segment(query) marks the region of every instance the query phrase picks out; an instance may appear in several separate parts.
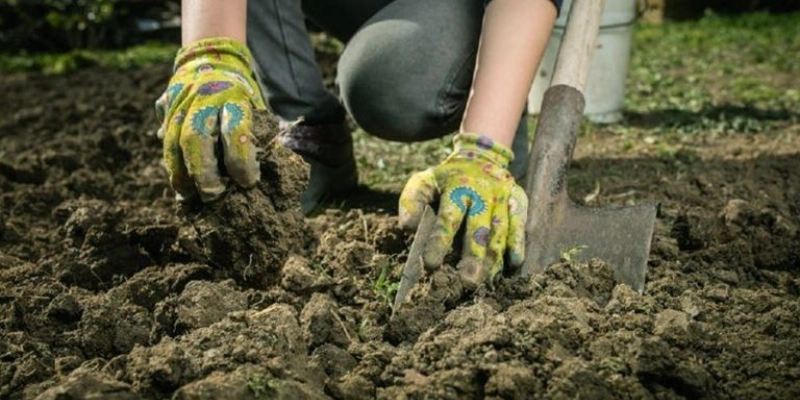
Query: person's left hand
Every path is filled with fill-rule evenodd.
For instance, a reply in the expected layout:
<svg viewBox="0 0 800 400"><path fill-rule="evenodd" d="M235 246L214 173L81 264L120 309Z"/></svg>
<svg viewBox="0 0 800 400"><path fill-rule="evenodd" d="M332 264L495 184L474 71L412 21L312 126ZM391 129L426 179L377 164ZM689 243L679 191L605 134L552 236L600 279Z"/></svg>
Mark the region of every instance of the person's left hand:
<svg viewBox="0 0 800 400"><path fill-rule="evenodd" d="M399 221L402 228L413 229L419 224L425 206L439 199L439 208L434 228L426 244L423 257L426 268L435 268L442 264L453 243L454 237L466 218L463 251L457 267L464 280L474 285L493 279L503 268L503 255L507 254L508 263L515 267L521 266L524 259L525 236L524 231L527 214L528 201L523 189L517 183L506 168L514 156L511 150L485 136L465 133L454 136L454 152L440 165L412 175L401 194L399 202Z"/></svg>

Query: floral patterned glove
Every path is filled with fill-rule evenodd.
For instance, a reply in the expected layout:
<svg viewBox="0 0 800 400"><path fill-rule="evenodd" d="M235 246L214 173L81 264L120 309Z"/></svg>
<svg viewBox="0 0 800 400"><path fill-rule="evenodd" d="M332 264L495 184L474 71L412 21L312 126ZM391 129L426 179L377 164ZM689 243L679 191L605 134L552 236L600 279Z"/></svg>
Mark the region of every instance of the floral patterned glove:
<svg viewBox="0 0 800 400"><path fill-rule="evenodd" d="M163 140L163 154L171 185L175 190L178 201L185 201L199 196L202 201L211 201L219 197L225 190L225 184L219 170L218 155L222 156L226 172L235 182L244 187L252 187L260 178L259 164L256 159L257 149L251 133L252 109L265 109L265 104L252 72L251 54L243 44L229 38L211 38L194 42L180 49L177 54L174 65L174 73L165 92L156 102L156 109L163 121L157 136Z"/></svg>
<svg viewBox="0 0 800 400"><path fill-rule="evenodd" d="M525 241L524 232L528 201L523 189L517 183L506 168L514 156L511 150L485 136L462 132L454 137L454 152L440 165L415 174L408 181L399 199L399 219L401 226L407 229L414 229L419 223L426 204L430 204L438 199L440 204L435 225L426 245L423 255L424 264L429 268L435 268L442 264L453 243L454 237L466 218L463 252L457 268L465 279L475 285L494 278L503 269L503 254L507 253L509 263L513 266L519 266L523 263Z"/></svg>

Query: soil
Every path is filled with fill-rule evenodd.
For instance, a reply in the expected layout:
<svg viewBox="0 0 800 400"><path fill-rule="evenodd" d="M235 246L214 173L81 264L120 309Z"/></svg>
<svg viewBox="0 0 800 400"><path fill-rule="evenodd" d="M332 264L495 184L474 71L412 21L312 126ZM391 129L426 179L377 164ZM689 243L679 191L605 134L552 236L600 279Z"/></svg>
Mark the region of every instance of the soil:
<svg viewBox="0 0 800 400"><path fill-rule="evenodd" d="M170 66L159 65L134 71L86 70L63 76L21 74L0 77L0 108L5 110L0 125L0 399L259 399L467 398L636 399L788 399L800 397L800 179L800 125L796 119L771 132L688 141L668 157L644 147L624 150L617 135L596 131L581 137L570 175L571 195L579 202L594 206L654 201L660 205L644 294L613 282L611 268L599 260L586 264L564 261L529 279L506 277L492 286L467 293L448 265L424 278L411 304L391 320L392 286L379 276L397 279L412 237L398 229L393 206L375 207L369 193L304 221L294 201L306 171L288 154L275 150L272 161L286 159L288 164L265 165L264 182L254 191L235 191L213 206L185 210L176 205L162 166L153 101L167 84Z"/></svg>

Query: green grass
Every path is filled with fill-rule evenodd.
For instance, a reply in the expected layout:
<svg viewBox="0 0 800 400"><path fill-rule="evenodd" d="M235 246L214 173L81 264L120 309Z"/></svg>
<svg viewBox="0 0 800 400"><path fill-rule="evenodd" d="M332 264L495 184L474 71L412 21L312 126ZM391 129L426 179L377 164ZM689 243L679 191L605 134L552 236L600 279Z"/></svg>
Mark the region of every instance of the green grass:
<svg viewBox="0 0 800 400"><path fill-rule="evenodd" d="M442 138L418 143L404 143L390 142L371 136L361 130L354 132L354 145L356 149L356 159L359 169L359 181L373 189L399 192L410 175L429 166L436 165L452 151L452 135L448 135Z"/></svg>
<svg viewBox="0 0 800 400"><path fill-rule="evenodd" d="M149 43L121 50L74 50L66 53L54 54L28 54L23 52L15 54L0 54L0 72L6 73L15 72L40 72L48 74L62 74L89 67L98 66L120 69L140 67L170 61L174 58L178 48L177 44Z"/></svg>
<svg viewBox="0 0 800 400"><path fill-rule="evenodd" d="M626 110L631 114L642 117L647 133L682 135L712 135L762 132L777 124L797 118L800 100L796 77L800 74L800 65L797 61L800 50L800 14L772 15L763 12L732 17L723 17L710 14L697 21L659 24L638 24L634 32L634 42L627 85Z"/></svg>
<svg viewBox="0 0 800 400"><path fill-rule="evenodd" d="M392 264L387 262L382 265L379 276L373 285L373 292L385 302L389 305L391 305L398 290L400 284L399 279L394 279L390 276L391 274Z"/></svg>

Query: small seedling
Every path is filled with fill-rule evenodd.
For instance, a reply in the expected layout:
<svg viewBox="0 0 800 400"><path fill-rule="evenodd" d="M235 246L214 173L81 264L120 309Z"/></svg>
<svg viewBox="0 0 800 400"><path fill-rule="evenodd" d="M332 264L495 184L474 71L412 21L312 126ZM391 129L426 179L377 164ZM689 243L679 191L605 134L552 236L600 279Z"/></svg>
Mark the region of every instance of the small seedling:
<svg viewBox="0 0 800 400"><path fill-rule="evenodd" d="M399 281L393 281L390 279L391 263L386 262L382 265L380 274L373 286L374 293L390 304L391 304L399 288Z"/></svg>
<svg viewBox="0 0 800 400"><path fill-rule="evenodd" d="M560 251L560 257L563 262L571 262L575 261L577 256L585 249L589 247L585 245L579 245L572 248Z"/></svg>
<svg viewBox="0 0 800 400"><path fill-rule="evenodd" d="M280 381L273 379L266 379L261 375L256 375L248 377L247 382L248 389L250 390L257 399L263 399L274 398L274 393L280 388Z"/></svg>
<svg viewBox="0 0 800 400"><path fill-rule="evenodd" d="M247 379L247 385L249 390L253 393L256 398L266 398L268 390L267 389L267 385L262 376L256 375L257 376L252 376Z"/></svg>

